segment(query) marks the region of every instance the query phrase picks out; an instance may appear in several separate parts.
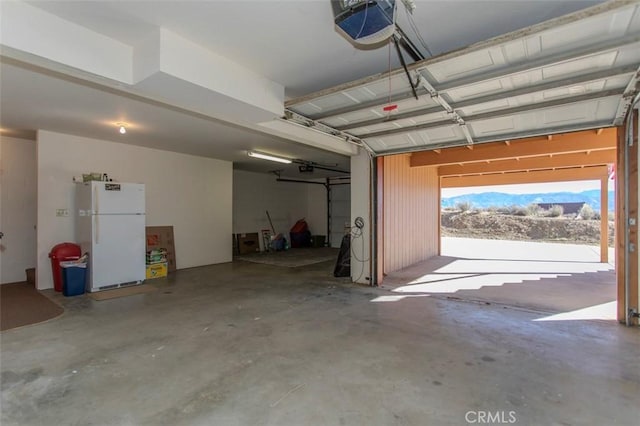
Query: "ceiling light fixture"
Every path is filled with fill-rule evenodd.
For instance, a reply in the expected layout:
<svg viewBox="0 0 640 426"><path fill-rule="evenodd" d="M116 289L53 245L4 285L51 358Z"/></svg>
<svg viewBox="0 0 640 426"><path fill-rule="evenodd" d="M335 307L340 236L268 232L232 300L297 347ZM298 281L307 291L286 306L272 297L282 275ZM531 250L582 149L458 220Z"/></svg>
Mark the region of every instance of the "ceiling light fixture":
<svg viewBox="0 0 640 426"><path fill-rule="evenodd" d="M262 159L281 163L290 164L292 163L292 160L274 156L257 152L253 151L248 151L248 156L250 157Z"/></svg>
<svg viewBox="0 0 640 426"><path fill-rule="evenodd" d="M126 128L126 124L124 123L118 122L120 123L116 123L116 126L118 126L119 130L118 130L120 134L126 134L127 130Z"/></svg>

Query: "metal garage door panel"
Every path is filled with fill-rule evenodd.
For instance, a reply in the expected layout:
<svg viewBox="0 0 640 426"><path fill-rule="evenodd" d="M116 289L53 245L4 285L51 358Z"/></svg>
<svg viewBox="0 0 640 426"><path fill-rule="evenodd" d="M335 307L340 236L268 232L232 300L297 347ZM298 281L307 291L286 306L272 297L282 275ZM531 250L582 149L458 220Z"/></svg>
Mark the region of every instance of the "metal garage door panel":
<svg viewBox="0 0 640 426"><path fill-rule="evenodd" d="M316 97L312 100L302 103L294 108L291 108L297 113L311 117L315 117L319 114L325 114L331 111L338 110L362 104L372 100L393 96L407 91L407 84L406 77L402 75L394 75L390 78L382 77L363 86L342 90L338 92Z"/></svg>
<svg viewBox="0 0 640 426"><path fill-rule="evenodd" d="M389 98L388 79L384 76L373 77L319 93L321 112L313 118L360 138L378 153L403 152L429 147L474 143L618 125L636 88L640 63L640 3L609 2L574 14L495 38L458 51L425 60L410 67L412 79L420 77L418 102L411 96L409 84L402 70L394 70L392 80L392 102L398 105L397 110L389 114L381 113ZM290 102L287 106L297 112L317 110L319 101L312 95L307 98ZM362 98L350 94L355 90Z"/></svg>
<svg viewBox="0 0 640 426"><path fill-rule="evenodd" d="M416 117L409 119L378 123L374 125L359 127L352 129L350 132L360 137L364 137L368 134L380 131L395 129L411 126L446 120L448 119L448 115L443 112Z"/></svg>
<svg viewBox="0 0 640 426"><path fill-rule="evenodd" d="M321 120L322 123L332 127L339 128L339 127L349 125L356 122L363 122L370 119L375 118L379 118L384 117L384 113L375 109L368 109L364 110L359 110L349 114L345 114L337 116L324 119Z"/></svg>
<svg viewBox="0 0 640 426"><path fill-rule="evenodd" d="M417 101L414 97L398 102L391 102L391 104L397 105L397 109L389 113L382 110L388 104L379 105L374 108L368 108L355 111L351 113L345 113L338 116L333 116L320 120L325 124L334 127L339 127L359 122L365 122L368 120L386 117L395 115L400 112L404 113L410 111L429 108L433 108L439 106L428 96L421 96Z"/></svg>
<svg viewBox="0 0 640 426"><path fill-rule="evenodd" d="M596 72L610 70L615 67L616 69L624 68L623 75L627 76L628 81L640 62L640 51L638 43L625 48L565 61L560 63L521 72L503 77L480 82L443 91L453 103L494 93L527 87L542 82L557 82L559 86L566 85L573 86L574 84L569 79L587 75L592 75Z"/></svg>
<svg viewBox="0 0 640 426"><path fill-rule="evenodd" d="M631 18L635 12L636 7L616 13L590 17L571 24L549 29L533 36L525 37L504 43L489 48L459 56L436 63L427 67L430 73L434 78L436 83L444 83L475 75L484 74L501 69L506 69L538 59L591 47L598 43L605 43L622 37L627 34L631 34L638 29L630 27Z"/></svg>
<svg viewBox="0 0 640 426"><path fill-rule="evenodd" d="M624 35L629 25L634 14L634 9L629 8L607 15L603 15L591 17L587 19L557 28L548 30L540 35L540 42L543 51L558 52L588 44L590 40L611 40L617 37Z"/></svg>
<svg viewBox="0 0 640 426"><path fill-rule="evenodd" d="M566 61L559 64L543 68L543 79L558 79L562 77L579 74L585 71L592 71L600 69L605 69L613 67L617 55L617 51L612 51L604 53L590 56L571 61Z"/></svg>
<svg viewBox="0 0 640 426"><path fill-rule="evenodd" d="M584 95L591 93L595 94L607 90L624 89L629 82L629 76L624 77L600 79L586 84L579 84L552 89L498 100L491 102L483 103L459 109L469 121L474 115L518 106L533 105L547 101L561 99L569 99L573 96Z"/></svg>
<svg viewBox="0 0 640 426"><path fill-rule="evenodd" d="M590 123L597 123L605 121L616 111L618 104L618 97L608 97L596 101L592 101L528 112L511 116L498 117L487 120L469 122L468 126L479 141L484 141L504 139L511 139L513 135L520 135L538 129L552 129L565 128L569 126L578 126Z"/></svg>
<svg viewBox="0 0 640 426"><path fill-rule="evenodd" d="M442 83L448 81L482 73L496 68L505 64L505 59L502 51L498 48L493 48L488 50L473 52L453 59L440 62L428 67L428 71L433 78L434 83Z"/></svg>
<svg viewBox="0 0 640 426"><path fill-rule="evenodd" d="M375 143L375 146L381 151L388 151L409 146L415 148L423 148L425 149L445 143L454 142L464 140L464 136L460 126L444 126L435 128L403 134L389 136L378 138L372 138L370 143Z"/></svg>
<svg viewBox="0 0 640 426"><path fill-rule="evenodd" d="M487 95L499 93L506 90L529 85L542 79L541 70L538 77L532 74L534 73L522 73L519 79L519 84L515 82L512 78L494 79L475 84L458 87L444 91L451 102L455 103L467 99L476 98Z"/></svg>

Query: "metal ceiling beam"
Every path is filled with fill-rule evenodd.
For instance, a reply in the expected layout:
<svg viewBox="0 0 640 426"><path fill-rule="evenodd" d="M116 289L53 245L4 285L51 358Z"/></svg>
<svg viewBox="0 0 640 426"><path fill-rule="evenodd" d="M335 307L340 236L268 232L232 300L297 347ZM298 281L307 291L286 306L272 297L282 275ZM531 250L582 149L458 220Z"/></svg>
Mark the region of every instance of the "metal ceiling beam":
<svg viewBox="0 0 640 426"><path fill-rule="evenodd" d="M428 166L440 166L464 163L483 162L486 167L486 160L507 160L519 158L523 159L531 157L538 157L548 155L582 153L589 151L593 152L614 149L616 145L617 129L610 128L604 130L599 136L596 131L586 131L556 135L550 142L545 136L529 138L513 141L508 146L501 142L476 144L473 151L460 147L444 149L438 153L427 151L413 153L410 160L411 167Z"/></svg>
<svg viewBox="0 0 640 426"><path fill-rule="evenodd" d="M605 91L592 93L544 102L503 109L462 117L467 124L477 121L487 120L492 118L506 116L526 112L582 102L612 96L618 96L622 94L625 89L615 89ZM450 120L443 120L435 122L416 125L358 135L359 138L364 138L368 139L418 131L441 126L458 123L452 119Z"/></svg>
<svg viewBox="0 0 640 426"><path fill-rule="evenodd" d="M546 90L560 88L560 87L587 83L603 79L620 77L637 71L635 65L627 65L605 70L559 80L549 81L529 86L470 99L450 104L453 109L460 109L481 104L518 96L526 95ZM382 117L334 127L339 130L344 131L367 126L422 116L440 112L442 108L436 107L429 107L392 115L388 117Z"/></svg>
<svg viewBox="0 0 640 426"><path fill-rule="evenodd" d="M463 164L457 164L442 166L438 168L438 172L439 176L456 176L473 175L502 172L525 171L588 166L613 164L616 160L616 148L590 152L585 152L566 154L548 155L532 157L492 161L488 163L483 161Z"/></svg>

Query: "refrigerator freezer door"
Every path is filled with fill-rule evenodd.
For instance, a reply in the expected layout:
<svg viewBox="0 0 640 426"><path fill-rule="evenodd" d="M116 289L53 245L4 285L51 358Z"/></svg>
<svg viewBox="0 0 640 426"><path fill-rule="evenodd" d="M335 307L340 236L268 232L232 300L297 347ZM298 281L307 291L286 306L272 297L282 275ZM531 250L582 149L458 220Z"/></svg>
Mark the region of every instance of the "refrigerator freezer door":
<svg viewBox="0 0 640 426"><path fill-rule="evenodd" d="M95 291L102 287L139 281L143 281L145 277L145 215L93 215L91 219L93 223L93 238L92 249L90 253L90 289Z"/></svg>
<svg viewBox="0 0 640 426"><path fill-rule="evenodd" d="M145 184L143 184L94 181L91 186L93 201L93 214L134 214L145 213Z"/></svg>

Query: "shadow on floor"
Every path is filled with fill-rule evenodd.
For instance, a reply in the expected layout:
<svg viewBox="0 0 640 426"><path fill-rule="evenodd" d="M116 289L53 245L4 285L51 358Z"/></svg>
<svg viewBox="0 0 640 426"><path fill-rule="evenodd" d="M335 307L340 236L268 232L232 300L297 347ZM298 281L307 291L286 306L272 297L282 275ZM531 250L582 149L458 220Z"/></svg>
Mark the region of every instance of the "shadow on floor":
<svg viewBox="0 0 640 426"><path fill-rule="evenodd" d="M435 257L400 271L392 273L385 277L384 286L396 293L419 295L430 295L508 305L554 313L578 310L615 301L616 297L615 272L610 264L597 262L587 257L568 256L571 260L562 260L561 256L546 257L535 251L546 250L554 251L562 248L541 245L521 246L528 243L519 242L520 249L524 251L523 259L527 253L535 260L526 260L510 257L508 253L503 256L490 246L496 245L494 241L488 242L486 250L479 249L475 253L492 253L483 259L478 255L474 258L467 258L448 256ZM482 241L477 240L473 242L481 248Z"/></svg>

